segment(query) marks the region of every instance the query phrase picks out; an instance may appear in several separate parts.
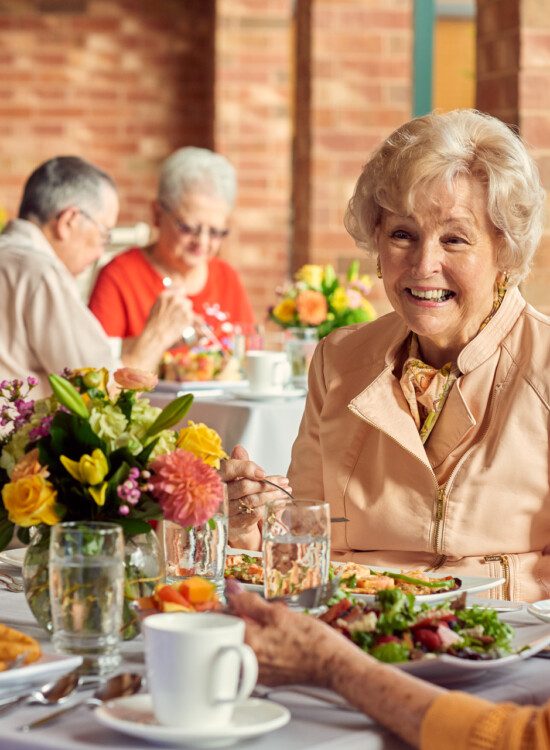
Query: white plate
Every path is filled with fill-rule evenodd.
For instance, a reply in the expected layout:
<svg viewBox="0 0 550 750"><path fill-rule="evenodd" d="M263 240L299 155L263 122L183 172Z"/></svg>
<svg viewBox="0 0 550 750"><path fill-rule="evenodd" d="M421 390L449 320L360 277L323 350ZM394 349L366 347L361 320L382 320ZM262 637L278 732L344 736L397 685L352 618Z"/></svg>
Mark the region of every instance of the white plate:
<svg viewBox="0 0 550 750"><path fill-rule="evenodd" d="M499 659L474 661L462 659L448 655L441 655L434 658L413 662L408 662L396 665L422 679L438 681L449 681L476 677L479 673L493 669L498 669L515 664L534 655L550 644L550 624L534 622L527 612L515 612L509 614L501 615L501 618L515 628L515 634L512 644L513 649L517 650L527 647L520 653L505 656Z"/></svg>
<svg viewBox="0 0 550 750"><path fill-rule="evenodd" d="M527 606L527 610L533 615L544 622L550 623L550 598L545 600L541 600Z"/></svg>
<svg viewBox="0 0 550 750"><path fill-rule="evenodd" d="M235 743L242 739L257 736L277 729L287 724L290 719L290 712L284 707L271 701L260 699L248 699L236 707L231 721L228 725L218 728L206 725L202 731L198 730L190 731L183 727L171 727L158 724L153 712L151 696L147 694L140 694L111 701L95 709L95 715L100 723L126 734L159 743L174 745L190 744L195 747L206 748L227 746Z"/></svg>
<svg viewBox="0 0 550 750"><path fill-rule="evenodd" d="M254 401L264 401L286 399L293 399L305 396L306 392L305 389L299 388L292 388L288 387L283 389L274 389L258 391L254 391L244 388L237 391L230 391L230 394L236 398Z"/></svg>
<svg viewBox="0 0 550 750"><path fill-rule="evenodd" d="M25 685L42 684L47 681L72 670L79 666L82 662L82 656L69 656L58 654L44 654L41 658L34 663L2 672L0 672L0 692L15 689Z"/></svg>
<svg viewBox="0 0 550 750"><path fill-rule="evenodd" d="M457 589L431 594L418 595L414 598L420 603L433 603L455 598L462 593L472 594L482 592L496 587L502 584L506 580L503 577L497 578L457 575L451 572L447 572L444 576L430 575L430 578L445 577L450 575L461 579L462 585ZM364 602L374 602L376 595L350 593L350 595ZM374 570L385 571L387 568L372 566L367 566Z"/></svg>
<svg viewBox="0 0 550 750"><path fill-rule="evenodd" d="M185 393L194 391L215 390L221 390L225 391L243 388L245 390L248 386L248 381L244 380L225 381L221 380L195 381L181 381L159 380L155 388L157 392L179 393L180 392Z"/></svg>
<svg viewBox="0 0 550 750"><path fill-rule="evenodd" d="M0 552L0 562L1 562L17 567L22 568L26 551L26 547L22 547L24 548L19 548Z"/></svg>

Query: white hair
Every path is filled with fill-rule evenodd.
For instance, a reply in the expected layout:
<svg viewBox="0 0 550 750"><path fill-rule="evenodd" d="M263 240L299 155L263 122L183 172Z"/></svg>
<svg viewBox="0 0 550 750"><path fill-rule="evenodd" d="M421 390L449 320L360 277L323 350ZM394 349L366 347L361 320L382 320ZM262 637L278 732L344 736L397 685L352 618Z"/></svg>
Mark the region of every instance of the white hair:
<svg viewBox="0 0 550 750"><path fill-rule="evenodd" d="M374 252L374 231L380 222L382 210L408 215L412 214L416 195L439 182L451 192L456 178L468 176L478 180L486 187L488 216L502 239L497 259L499 269L508 273L510 284L518 284L528 273L542 233L545 197L537 167L519 136L500 120L474 110L465 109L442 113L434 113L411 120L392 133L367 162L358 180L344 219L345 226L360 247Z"/></svg>
<svg viewBox="0 0 550 750"><path fill-rule="evenodd" d="M236 170L226 157L203 148L191 147L186 147L177 150L162 163L157 197L160 202L172 208L176 207L183 195L191 193L199 193L223 199L231 209L234 205L236 196Z"/></svg>

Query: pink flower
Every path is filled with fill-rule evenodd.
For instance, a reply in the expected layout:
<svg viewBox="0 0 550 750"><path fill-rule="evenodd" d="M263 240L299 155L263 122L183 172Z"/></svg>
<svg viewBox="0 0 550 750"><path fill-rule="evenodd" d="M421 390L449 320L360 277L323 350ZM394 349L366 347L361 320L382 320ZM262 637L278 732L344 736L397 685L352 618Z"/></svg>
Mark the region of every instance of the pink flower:
<svg viewBox="0 0 550 750"><path fill-rule="evenodd" d="M134 368L124 367L115 371L114 375L114 379L118 385L129 390L144 391L152 390L157 385L158 377L154 374L150 372Z"/></svg>
<svg viewBox="0 0 550 750"><path fill-rule="evenodd" d="M186 527L200 525L212 517L218 508L223 496L223 487L222 482L216 471L191 453L180 448L170 453L162 455L152 462L151 467L153 474L150 480L153 496L158 500L165 518Z"/></svg>

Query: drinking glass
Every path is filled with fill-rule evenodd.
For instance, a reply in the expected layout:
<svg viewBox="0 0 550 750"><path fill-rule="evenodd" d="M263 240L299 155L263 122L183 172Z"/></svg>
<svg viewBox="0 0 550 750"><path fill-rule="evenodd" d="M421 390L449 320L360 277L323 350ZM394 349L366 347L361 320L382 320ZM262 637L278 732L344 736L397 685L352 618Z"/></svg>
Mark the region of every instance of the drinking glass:
<svg viewBox="0 0 550 750"><path fill-rule="evenodd" d="M77 654L84 657L84 670L90 673L103 675L115 669L120 662L120 634L122 623L124 580L124 540L121 527L114 523L84 522L57 523L51 530L49 558L49 580L53 633L52 639L55 650L61 653Z"/></svg>
<svg viewBox="0 0 550 750"><path fill-rule="evenodd" d="M321 501L304 499L304 500L286 498L271 501L265 504L262 533L264 564L264 594L266 599L296 594L308 588L324 585L328 582L330 549L330 515L329 504Z"/></svg>
<svg viewBox="0 0 550 750"><path fill-rule="evenodd" d="M223 599L224 589L224 580L225 560L228 532L227 501L224 496L217 511L211 519L198 526L185 527L170 521L163 521L162 537L166 567L166 580L170 583L183 580L193 576L200 576L209 580L215 584L218 595Z"/></svg>

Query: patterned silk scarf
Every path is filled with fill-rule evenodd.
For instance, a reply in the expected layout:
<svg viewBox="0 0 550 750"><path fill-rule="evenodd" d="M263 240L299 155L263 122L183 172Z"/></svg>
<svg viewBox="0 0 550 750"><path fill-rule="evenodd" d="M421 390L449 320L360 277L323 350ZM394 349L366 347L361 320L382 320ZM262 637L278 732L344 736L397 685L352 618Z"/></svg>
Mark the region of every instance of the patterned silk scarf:
<svg viewBox="0 0 550 750"><path fill-rule="evenodd" d="M434 427L446 401L448 395L460 372L452 362L445 364L440 370L424 363L418 356L420 349L417 336L413 333L410 341L408 357L404 364L400 381L400 385L408 404L423 444L425 444ZM499 308L506 291L506 282L496 284L495 295L492 310L482 323L478 332L484 328Z"/></svg>

